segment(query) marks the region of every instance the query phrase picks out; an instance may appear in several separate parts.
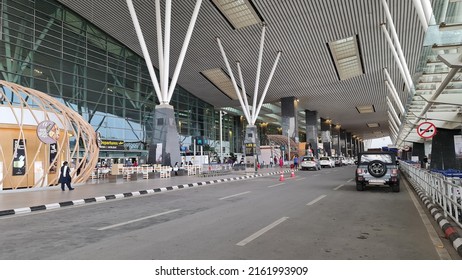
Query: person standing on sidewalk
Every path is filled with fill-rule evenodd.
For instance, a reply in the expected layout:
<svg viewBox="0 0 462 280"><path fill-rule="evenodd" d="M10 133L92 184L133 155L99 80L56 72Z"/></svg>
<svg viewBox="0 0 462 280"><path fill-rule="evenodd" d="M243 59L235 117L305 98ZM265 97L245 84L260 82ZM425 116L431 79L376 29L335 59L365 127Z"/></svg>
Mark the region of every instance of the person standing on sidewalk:
<svg viewBox="0 0 462 280"><path fill-rule="evenodd" d="M73 190L75 189L71 187L71 182L70 169L68 166L68 162L66 161L64 161L63 165L61 168L60 176L58 182L59 183L61 183L61 187L62 191L65 191L65 186L66 184L69 190Z"/></svg>
<svg viewBox="0 0 462 280"><path fill-rule="evenodd" d="M294 169L297 170L298 170L298 165L299 159L297 155L295 155L293 159Z"/></svg>

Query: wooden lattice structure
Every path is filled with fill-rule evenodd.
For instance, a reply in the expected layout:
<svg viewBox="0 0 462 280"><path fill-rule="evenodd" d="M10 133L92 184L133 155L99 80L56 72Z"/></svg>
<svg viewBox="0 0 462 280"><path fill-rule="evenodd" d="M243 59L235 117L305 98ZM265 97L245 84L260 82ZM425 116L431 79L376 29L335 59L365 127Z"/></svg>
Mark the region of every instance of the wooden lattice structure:
<svg viewBox="0 0 462 280"><path fill-rule="evenodd" d="M73 183L85 182L91 175L98 159L99 151L97 143L97 136L93 127L76 112L48 94L12 83L0 80L0 161L4 167L0 172L0 184L5 189L9 189L37 187L44 187L58 184L59 170L63 161L68 161L72 170L71 174ZM56 138L56 143L53 143L53 157L51 150L51 146L41 141L38 136L37 127L42 121L51 121L55 123L59 134ZM17 160L18 143L24 144L21 146L23 157L27 159L22 167L26 171L18 175L13 172L18 164L12 161ZM40 178L37 174L43 174Z"/></svg>

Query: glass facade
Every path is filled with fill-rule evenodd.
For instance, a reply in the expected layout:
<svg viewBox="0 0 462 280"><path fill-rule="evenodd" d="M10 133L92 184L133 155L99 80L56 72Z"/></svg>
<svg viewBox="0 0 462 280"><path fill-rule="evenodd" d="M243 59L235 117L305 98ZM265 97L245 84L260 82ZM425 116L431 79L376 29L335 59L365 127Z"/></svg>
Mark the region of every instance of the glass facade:
<svg viewBox="0 0 462 280"><path fill-rule="evenodd" d="M24 0L0 0L1 5L0 18L2 39L0 43L0 67L1 79L12 82L47 93L56 98L79 113L106 139L118 139L137 145L129 150L145 150L152 134L154 111L157 101L144 59L88 22L58 2L51 0L34 1ZM192 136L205 136L212 140L219 139L219 112L211 105L197 98L177 85L171 103L175 110L178 130L185 145L190 145ZM225 115L223 119L223 141L238 143L235 131L235 116ZM232 144L230 152L235 152L239 145Z"/></svg>

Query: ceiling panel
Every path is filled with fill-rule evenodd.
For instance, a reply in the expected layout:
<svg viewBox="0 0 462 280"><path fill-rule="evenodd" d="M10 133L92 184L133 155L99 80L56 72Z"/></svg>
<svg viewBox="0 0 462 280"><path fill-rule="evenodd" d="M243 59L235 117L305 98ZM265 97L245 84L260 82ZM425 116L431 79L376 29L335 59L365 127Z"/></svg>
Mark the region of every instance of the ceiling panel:
<svg viewBox="0 0 462 280"><path fill-rule="evenodd" d="M403 91L403 82L380 27L385 18L381 0L253 0L252 2L267 25L266 39L262 65L259 95L264 88L278 51L283 52L264 102L279 102L280 98L294 96L300 98L299 109L318 111L318 116L340 124L342 128L364 138L373 137L373 129L367 127L366 123L379 123L384 134L389 135L386 97L388 93L384 82L385 78L382 69L387 68L405 106L409 97ZM223 94L199 73L204 70L214 68L226 69L215 38L220 37L236 78L237 68L233 62L240 60L247 94L253 96L261 29L259 24L234 30L215 7L210 0L204 0L196 24L178 83L193 94L217 107L239 106L239 102L223 98ZM58 0L136 52L142 55L125 0ZM390 8L406 59L412 75L418 63L424 34L412 5L412 1L388 0ZM340 82L330 55L327 42L358 35L365 74L345 80ZM171 74L173 73L195 3L191 0L172 1ZM133 0L154 65L158 67L154 0ZM360 115L354 107L373 104L375 108L375 113Z"/></svg>

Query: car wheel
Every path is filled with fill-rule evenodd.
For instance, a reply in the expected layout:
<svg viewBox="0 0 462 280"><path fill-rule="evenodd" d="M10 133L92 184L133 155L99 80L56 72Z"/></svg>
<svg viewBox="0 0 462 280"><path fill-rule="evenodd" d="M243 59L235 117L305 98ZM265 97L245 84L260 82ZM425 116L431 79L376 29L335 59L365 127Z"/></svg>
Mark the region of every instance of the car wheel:
<svg viewBox="0 0 462 280"><path fill-rule="evenodd" d="M371 161L368 165L368 169L369 173L370 174L374 177L378 178L381 177L386 174L387 170L386 164L381 161L377 160L373 160L375 161Z"/></svg>
<svg viewBox="0 0 462 280"><path fill-rule="evenodd" d="M365 187L363 183L356 183L356 190L359 191L364 191Z"/></svg>
<svg viewBox="0 0 462 280"><path fill-rule="evenodd" d="M393 193L394 192L400 192L400 187L399 183L397 183L392 185L391 185Z"/></svg>

